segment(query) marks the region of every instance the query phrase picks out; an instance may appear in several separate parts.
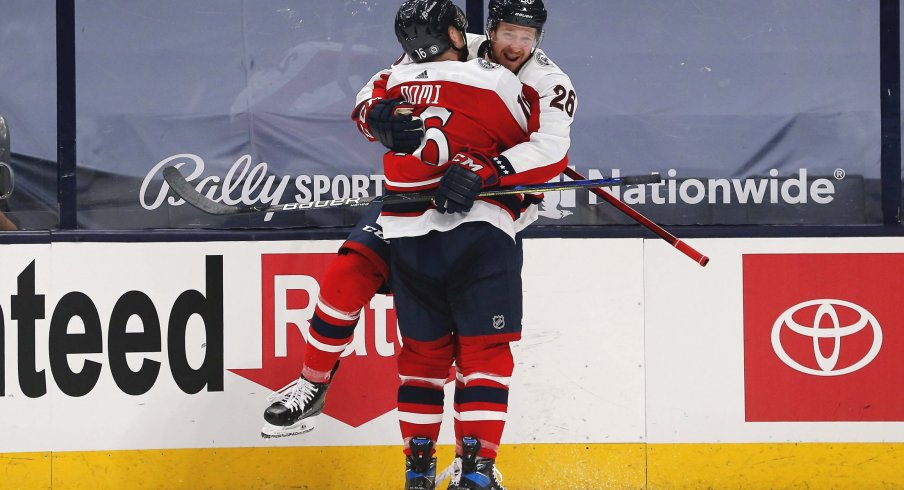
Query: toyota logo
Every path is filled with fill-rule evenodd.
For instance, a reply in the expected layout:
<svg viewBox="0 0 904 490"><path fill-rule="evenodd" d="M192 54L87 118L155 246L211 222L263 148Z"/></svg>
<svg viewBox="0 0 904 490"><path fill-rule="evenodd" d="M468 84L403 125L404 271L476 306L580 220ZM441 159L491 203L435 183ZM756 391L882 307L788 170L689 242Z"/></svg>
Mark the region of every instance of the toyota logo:
<svg viewBox="0 0 904 490"><path fill-rule="evenodd" d="M772 346L777 356L788 366L802 373L819 376L839 376L859 370L871 362L879 352L882 341L882 334L880 326L874 315L859 305L846 301L834 299L817 299L800 303L784 311L775 322L771 332ZM868 352L858 362L846 367L836 369L841 350L842 339L868 327L872 329L873 342ZM781 333L786 327L795 333L812 339L813 351L818 369L814 369L803 365L788 355L781 341ZM794 313L813 306L817 307L813 318L808 325L802 325L794 320ZM860 317L851 325L840 325L838 309L849 309ZM833 339L832 355L824 356L819 346L819 339ZM831 327L820 327L825 317L831 321Z"/></svg>

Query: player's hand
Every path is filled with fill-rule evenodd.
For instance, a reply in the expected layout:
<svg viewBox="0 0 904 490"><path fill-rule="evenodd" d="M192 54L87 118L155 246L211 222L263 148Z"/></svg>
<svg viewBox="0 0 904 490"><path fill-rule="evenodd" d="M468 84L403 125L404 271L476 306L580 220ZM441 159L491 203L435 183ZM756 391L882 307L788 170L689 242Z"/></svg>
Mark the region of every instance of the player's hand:
<svg viewBox="0 0 904 490"><path fill-rule="evenodd" d="M390 150L397 153L413 153L421 144L421 140L424 134L423 120L405 113L404 109L411 108L401 99L378 100L368 109L365 117L367 126L371 134Z"/></svg>
<svg viewBox="0 0 904 490"><path fill-rule="evenodd" d="M468 212L472 207L474 201L481 189L492 186L498 183L499 177L496 167L488 157L480 153L474 152L460 152L453 157L448 168L441 179L434 200L437 210L442 213L449 213Z"/></svg>

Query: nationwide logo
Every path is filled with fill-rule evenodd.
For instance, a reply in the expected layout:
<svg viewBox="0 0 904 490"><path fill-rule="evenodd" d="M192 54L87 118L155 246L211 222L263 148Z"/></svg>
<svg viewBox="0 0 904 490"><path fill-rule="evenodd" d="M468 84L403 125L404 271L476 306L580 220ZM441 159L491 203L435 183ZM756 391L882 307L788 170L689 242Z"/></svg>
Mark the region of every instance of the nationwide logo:
<svg viewBox="0 0 904 490"><path fill-rule="evenodd" d="M904 390L897 389L896 381L904 378L904 313L898 305L904 268L904 254L865 254L744 254L743 259L744 377L746 420L751 422L768 421L904 421Z"/></svg>
<svg viewBox="0 0 904 490"><path fill-rule="evenodd" d="M234 373L271 390L278 390L300 375L310 319L314 312L320 288L319 281L335 254L306 253L302 254L262 254L262 366L257 369L229 369ZM323 413L355 428L393 410L396 406L397 388L399 381L395 360L400 347L392 298L377 294L362 314L352 343L342 355L339 369L332 383Z"/></svg>
<svg viewBox="0 0 904 490"><path fill-rule="evenodd" d="M847 173L842 169L836 169L829 178L822 176L813 176L807 168L799 168L795 174L792 169L785 170L786 175L781 175L777 169L770 169L767 176L740 178L706 178L682 177L676 169L667 170L660 183L642 185L610 187L605 190L629 205L673 205L677 204L692 205L765 204L804 204L827 205L835 201L836 183L845 179ZM596 205L601 199L592 193L579 193L569 191L547 193L541 206L541 216L553 219L562 219L574 213L568 210L578 206L578 196L584 196L585 204ZM597 169L582 171L589 179L622 176L621 169L615 168L604 172Z"/></svg>

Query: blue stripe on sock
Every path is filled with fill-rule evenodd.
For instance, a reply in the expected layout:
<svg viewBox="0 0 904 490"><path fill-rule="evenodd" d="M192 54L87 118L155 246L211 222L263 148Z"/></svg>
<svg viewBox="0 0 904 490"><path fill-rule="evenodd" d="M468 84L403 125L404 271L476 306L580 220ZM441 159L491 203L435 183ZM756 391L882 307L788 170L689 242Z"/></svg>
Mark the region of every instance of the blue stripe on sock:
<svg viewBox="0 0 904 490"><path fill-rule="evenodd" d="M311 321L311 330L317 333L319 336L331 339L340 340L350 339L354 332L354 325L338 326L329 324L329 323L315 314Z"/></svg>
<svg viewBox="0 0 904 490"><path fill-rule="evenodd" d="M476 402L485 402L501 404L507 404L509 391L503 388L480 386L475 386L471 387L466 387L460 390L456 390L455 397L455 402L460 404Z"/></svg>
<svg viewBox="0 0 904 490"><path fill-rule="evenodd" d="M442 388L430 388L418 386L410 386L404 385L399 387L398 396L399 403L411 403L427 405L443 406L444 394Z"/></svg>

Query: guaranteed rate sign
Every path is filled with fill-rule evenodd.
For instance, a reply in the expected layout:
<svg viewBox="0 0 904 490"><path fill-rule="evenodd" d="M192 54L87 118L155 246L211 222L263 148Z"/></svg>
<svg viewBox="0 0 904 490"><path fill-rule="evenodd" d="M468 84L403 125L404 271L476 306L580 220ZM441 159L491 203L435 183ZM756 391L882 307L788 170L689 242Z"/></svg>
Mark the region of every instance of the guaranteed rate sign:
<svg viewBox="0 0 904 490"><path fill-rule="evenodd" d="M319 282L336 253L289 253L285 254L265 254L261 256L262 347L262 364L260 369L229 369L234 373L271 390L278 390L300 375L311 318L314 312L320 288ZM396 363L400 345L395 314L391 297L377 294L365 309L355 330L354 338L340 359L340 368L332 382L323 413L356 428L395 409L399 381Z"/></svg>
<svg viewBox="0 0 904 490"><path fill-rule="evenodd" d="M114 382L123 393L135 396L145 394L154 387L161 375L162 362L149 358L165 350L173 379L183 392L191 395L202 391L223 391L224 336L223 313L223 257L211 255L205 258L206 292L190 289L179 294L171 309L165 331L161 327L161 317L166 318L149 295L142 291L132 290L125 292L116 300L109 318L101 318L96 300L83 291L70 291L63 295L55 305L50 304L42 291L46 284L38 284L36 276L37 260L31 262L16 278L17 291L9 297L11 328L15 328L17 341L13 350L5 350L14 353L18 388L28 398L39 398L47 395L49 379L55 382L61 392L71 397L87 396L96 388L105 367L103 362L85 359L80 368L73 368L70 358L104 354ZM202 322L206 339L203 360L199 367L192 367L186 347L186 337L190 319L198 316ZM3 347L6 331L2 304L0 304L0 396L8 395L5 368L7 364ZM38 322L49 318L48 345L38 347ZM130 367L127 356L142 356L138 368ZM48 359L38 359L38 352L48 352ZM138 322L130 330L129 322L134 319ZM49 370L42 367L49 364Z"/></svg>

